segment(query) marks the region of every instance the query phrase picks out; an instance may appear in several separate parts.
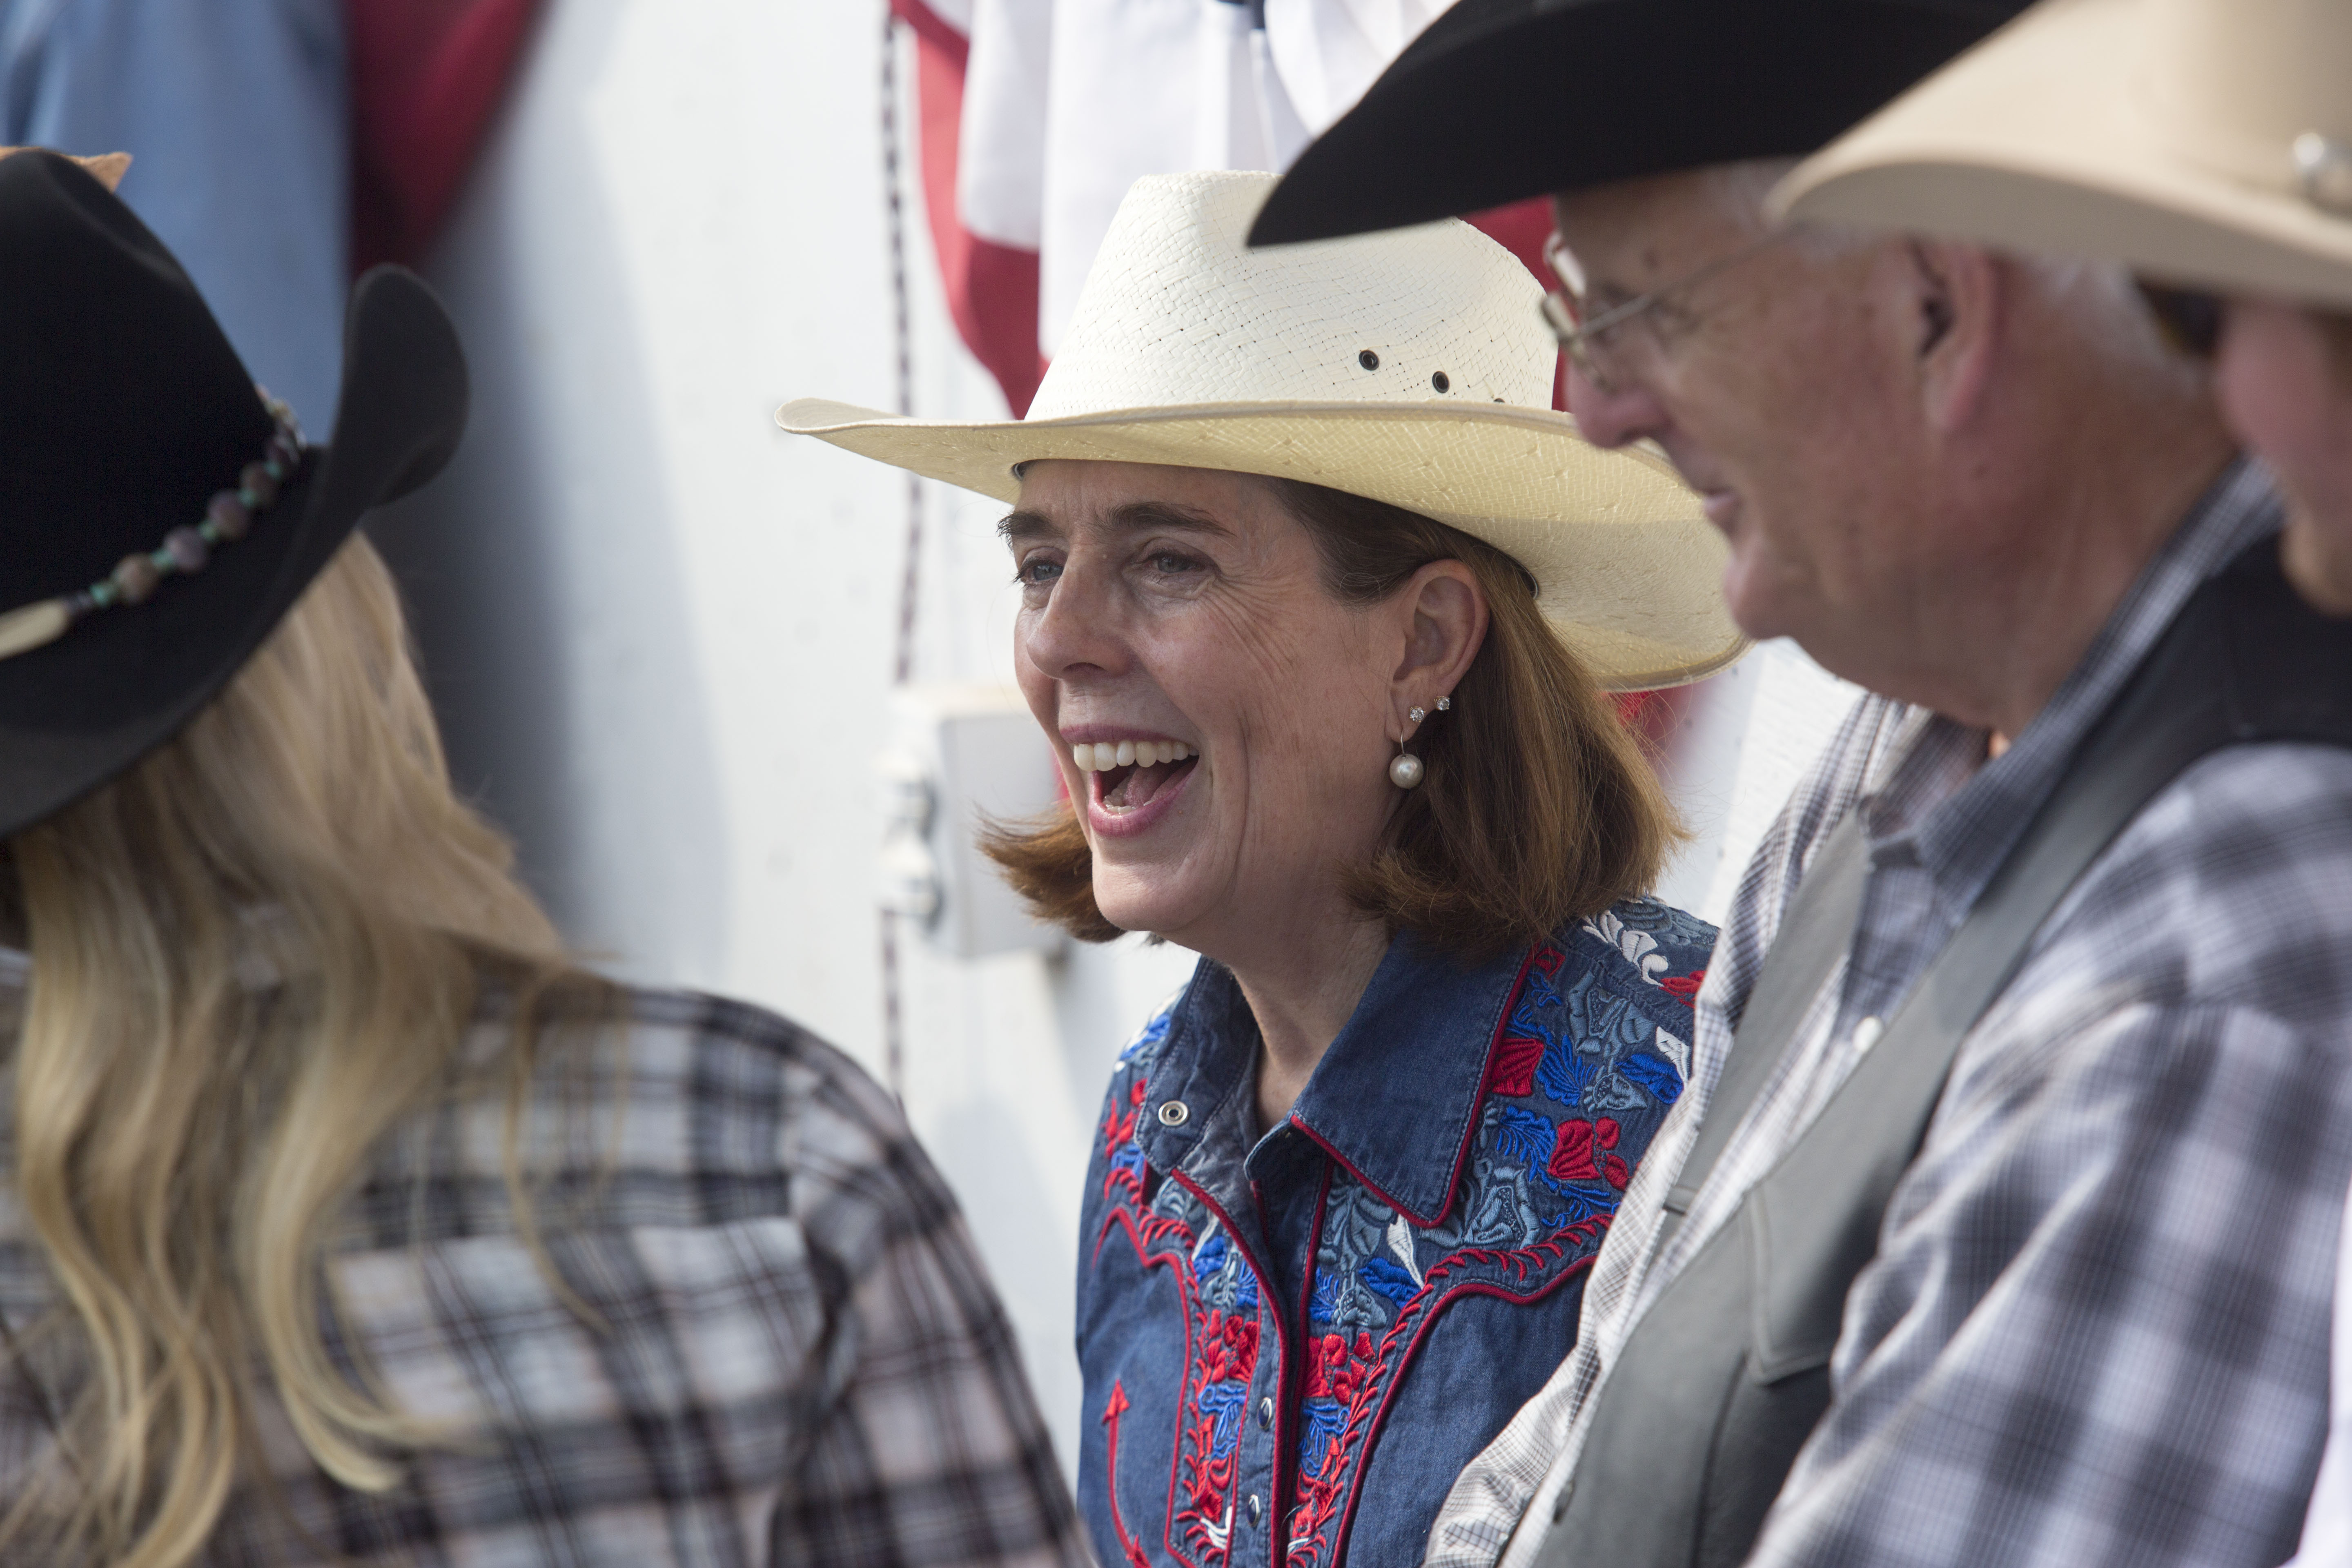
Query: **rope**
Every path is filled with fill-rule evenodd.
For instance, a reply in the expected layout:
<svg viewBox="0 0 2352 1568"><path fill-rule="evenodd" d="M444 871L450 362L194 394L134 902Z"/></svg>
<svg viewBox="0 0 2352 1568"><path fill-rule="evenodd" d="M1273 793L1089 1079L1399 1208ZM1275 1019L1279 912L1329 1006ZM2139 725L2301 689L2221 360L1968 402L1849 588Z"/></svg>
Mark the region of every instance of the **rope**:
<svg viewBox="0 0 2352 1568"><path fill-rule="evenodd" d="M901 152L897 54L898 24L887 0L883 0L880 61L881 142L895 322L898 413L907 416L913 413L913 338L906 246L906 220L901 186ZM922 528L920 480L910 470L906 477L906 532L892 679L893 688L907 685L912 672ZM879 911L886 1081L894 1097L904 1100L904 1033L898 914L887 909Z"/></svg>

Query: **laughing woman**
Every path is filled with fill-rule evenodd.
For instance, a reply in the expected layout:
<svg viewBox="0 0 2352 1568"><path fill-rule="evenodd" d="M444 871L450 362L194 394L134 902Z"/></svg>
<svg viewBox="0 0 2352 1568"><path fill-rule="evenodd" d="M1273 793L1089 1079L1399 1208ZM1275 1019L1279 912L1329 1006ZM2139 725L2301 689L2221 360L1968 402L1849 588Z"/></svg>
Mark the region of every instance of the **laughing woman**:
<svg viewBox="0 0 2352 1568"><path fill-rule="evenodd" d="M1142 181L1123 205L1030 420L1000 426L918 426L809 402L784 410L787 426L1015 502L1003 526L1022 597L1015 658L1027 700L1057 749L1075 807L992 847L1034 906L1087 939L1148 931L1202 955L1192 981L1126 1050L1111 1080L1085 1196L1076 1323L1087 1398L1079 1496L1100 1558L1116 1563L1412 1563L1450 1481L1543 1383L1574 1340L1583 1278L1634 1164L1680 1090L1709 926L1643 896L1675 831L1658 787L1602 691L1697 679L1739 651L1712 589L1721 554L1690 496L1644 459L1593 452L1545 405L1555 355L1526 271L1466 225L1253 254L1242 237L1271 179L1223 173Z"/></svg>

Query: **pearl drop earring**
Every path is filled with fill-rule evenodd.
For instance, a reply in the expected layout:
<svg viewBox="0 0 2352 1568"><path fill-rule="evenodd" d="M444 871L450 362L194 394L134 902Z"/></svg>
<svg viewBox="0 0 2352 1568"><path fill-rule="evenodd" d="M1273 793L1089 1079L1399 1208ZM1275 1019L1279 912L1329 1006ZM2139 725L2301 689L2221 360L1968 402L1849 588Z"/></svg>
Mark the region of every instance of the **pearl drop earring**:
<svg viewBox="0 0 2352 1568"><path fill-rule="evenodd" d="M1388 771L1391 781L1399 788L1408 790L1417 787L1424 776L1425 769L1422 760L1403 751L1404 736L1398 738L1399 755L1391 762ZM1408 710L1409 723L1418 726L1427 716L1427 710L1418 705ZM1452 705L1449 694L1437 699L1435 709L1441 712L1449 710Z"/></svg>
<svg viewBox="0 0 2352 1568"><path fill-rule="evenodd" d="M1404 752L1402 739L1399 738L1399 753L1389 765L1388 773L1392 784L1401 789L1410 790L1418 786L1424 775L1424 768L1421 759Z"/></svg>

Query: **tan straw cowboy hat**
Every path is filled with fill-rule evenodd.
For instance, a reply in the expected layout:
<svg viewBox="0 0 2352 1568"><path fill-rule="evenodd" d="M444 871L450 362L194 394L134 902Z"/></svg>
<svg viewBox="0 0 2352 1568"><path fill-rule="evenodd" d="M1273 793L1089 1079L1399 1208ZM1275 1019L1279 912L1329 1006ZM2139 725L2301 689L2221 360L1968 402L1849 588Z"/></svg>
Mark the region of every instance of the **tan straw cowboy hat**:
<svg viewBox="0 0 2352 1568"><path fill-rule="evenodd" d="M2157 280L2352 308L2352 0L2048 0L1798 169L1774 194L1779 211L1796 218L1895 227L2123 263Z"/></svg>
<svg viewBox="0 0 2352 1568"><path fill-rule="evenodd" d="M1244 237L1276 179L1265 174L1219 172L1147 177L1124 200L1086 283L1068 334L1024 421L929 423L822 399L795 400L777 413L782 426L1003 501L1017 498L1019 464L1055 458L1201 467L1304 480L1410 509L1504 549L1535 576L1543 610L1605 687L1629 690L1692 682L1731 663L1747 647L1721 602L1725 545L1666 463L1646 452L1605 453L1580 439L1570 418L1548 408L1557 352L1538 312L1539 288L1508 251L1454 219L1376 237L1248 251Z"/></svg>

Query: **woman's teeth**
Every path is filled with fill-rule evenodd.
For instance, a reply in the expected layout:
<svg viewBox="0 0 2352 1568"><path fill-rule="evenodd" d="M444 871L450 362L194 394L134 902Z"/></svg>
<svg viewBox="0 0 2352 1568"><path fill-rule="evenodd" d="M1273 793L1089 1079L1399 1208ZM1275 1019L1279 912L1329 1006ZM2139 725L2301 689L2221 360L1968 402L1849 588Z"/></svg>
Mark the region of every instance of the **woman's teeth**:
<svg viewBox="0 0 2352 1568"><path fill-rule="evenodd" d="M1185 742L1124 741L1115 744L1108 742L1082 743L1073 746L1073 761L1081 772L1100 772L1130 765L1149 767L1191 759L1195 753Z"/></svg>

